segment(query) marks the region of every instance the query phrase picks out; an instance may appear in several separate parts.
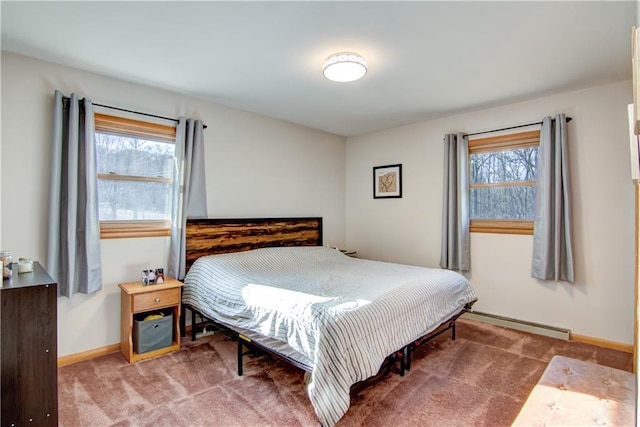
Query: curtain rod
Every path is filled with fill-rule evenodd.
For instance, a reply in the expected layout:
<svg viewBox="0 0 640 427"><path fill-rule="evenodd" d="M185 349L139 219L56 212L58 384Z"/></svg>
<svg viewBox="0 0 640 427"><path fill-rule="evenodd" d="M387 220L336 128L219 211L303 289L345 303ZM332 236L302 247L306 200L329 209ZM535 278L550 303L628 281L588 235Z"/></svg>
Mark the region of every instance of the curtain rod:
<svg viewBox="0 0 640 427"><path fill-rule="evenodd" d="M468 134L468 136L473 136L488 133L498 132L501 131L525 127L536 125L541 125L542 121L538 122L514 126L504 128L485 131ZM569 123L572 119L571 117L566 117L566 122Z"/></svg>
<svg viewBox="0 0 640 427"><path fill-rule="evenodd" d="M131 110L111 106L97 103L92 103L92 105L105 108L126 112L145 116L157 118L170 121L179 122L179 120L175 118L166 117L147 113ZM71 99L68 97L64 96L62 100L68 101ZM203 123L203 128L206 129L207 125ZM80 102L83 99L79 99Z"/></svg>

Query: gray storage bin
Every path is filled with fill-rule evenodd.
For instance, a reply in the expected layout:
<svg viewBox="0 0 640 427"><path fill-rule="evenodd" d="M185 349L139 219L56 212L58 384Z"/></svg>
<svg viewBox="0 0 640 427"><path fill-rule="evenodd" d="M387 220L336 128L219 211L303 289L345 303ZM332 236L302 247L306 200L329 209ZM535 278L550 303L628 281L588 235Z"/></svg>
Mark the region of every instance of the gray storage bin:
<svg viewBox="0 0 640 427"><path fill-rule="evenodd" d="M173 339L173 316L172 312L165 313L163 318L145 321L143 318L152 313L144 313L134 316L133 333L133 342L134 352L139 354L170 346L172 345Z"/></svg>

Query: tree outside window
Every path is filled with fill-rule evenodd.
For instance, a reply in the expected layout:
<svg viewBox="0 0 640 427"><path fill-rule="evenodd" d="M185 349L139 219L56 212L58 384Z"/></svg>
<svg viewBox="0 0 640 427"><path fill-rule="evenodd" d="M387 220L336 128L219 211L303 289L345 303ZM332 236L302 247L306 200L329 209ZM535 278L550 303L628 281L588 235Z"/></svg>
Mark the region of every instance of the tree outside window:
<svg viewBox="0 0 640 427"><path fill-rule="evenodd" d="M158 125L118 118L112 116L96 115L96 129L95 138L97 157L99 212L102 237L129 237L151 235L168 235L171 217L174 154L175 150L175 128L167 127L163 130L167 135L156 132Z"/></svg>
<svg viewBox="0 0 640 427"><path fill-rule="evenodd" d="M469 141L469 205L471 224L471 231L522 234L531 234L533 229L533 220L535 212L536 178L538 157L539 131L534 131Z"/></svg>

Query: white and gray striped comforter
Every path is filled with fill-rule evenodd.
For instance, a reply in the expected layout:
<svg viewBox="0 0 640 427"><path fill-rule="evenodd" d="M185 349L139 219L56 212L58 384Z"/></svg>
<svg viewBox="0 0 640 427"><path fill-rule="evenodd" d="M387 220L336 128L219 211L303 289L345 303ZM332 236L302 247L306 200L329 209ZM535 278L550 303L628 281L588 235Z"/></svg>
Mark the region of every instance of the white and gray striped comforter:
<svg viewBox="0 0 640 427"><path fill-rule="evenodd" d="M351 258L333 249L321 247L287 247L260 249L244 252L203 257L194 262L186 277L182 300L212 319L243 328L283 341L313 362L312 373L307 378L308 395L323 426L334 425L350 407L350 386L377 373L385 357L436 328L444 321L461 311L465 304L476 300L475 292L468 281L457 272Z"/></svg>

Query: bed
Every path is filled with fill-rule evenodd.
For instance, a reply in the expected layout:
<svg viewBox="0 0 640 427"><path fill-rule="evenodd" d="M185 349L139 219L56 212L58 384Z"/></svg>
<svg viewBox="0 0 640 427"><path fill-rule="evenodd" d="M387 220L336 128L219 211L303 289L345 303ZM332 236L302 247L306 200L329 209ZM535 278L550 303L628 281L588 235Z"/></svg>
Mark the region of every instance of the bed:
<svg viewBox="0 0 640 427"><path fill-rule="evenodd" d="M187 227L187 272L182 299L184 306L235 333L238 339L238 372L242 373L242 345L265 349L306 371L307 392L321 425L334 425L349 408L351 386L377 374L390 355L400 360L403 369L410 369L410 350L422 340L455 326L455 319L475 302L476 296L469 282L460 274L450 271L352 258L335 249L322 246L322 218L275 218L277 219L189 220Z"/></svg>

